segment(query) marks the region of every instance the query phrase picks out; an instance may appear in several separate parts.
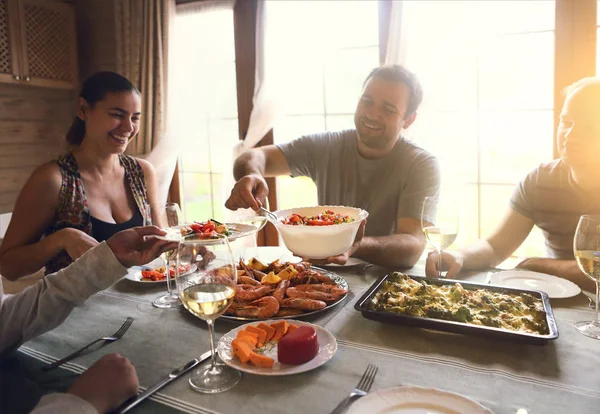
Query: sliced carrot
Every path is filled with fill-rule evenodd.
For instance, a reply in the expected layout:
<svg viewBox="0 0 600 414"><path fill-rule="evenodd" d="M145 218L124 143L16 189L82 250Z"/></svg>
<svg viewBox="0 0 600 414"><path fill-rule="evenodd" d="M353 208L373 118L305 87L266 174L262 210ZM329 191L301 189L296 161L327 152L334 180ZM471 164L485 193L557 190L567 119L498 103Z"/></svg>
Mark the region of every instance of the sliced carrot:
<svg viewBox="0 0 600 414"><path fill-rule="evenodd" d="M232 344L233 354L239 358L242 363L247 364L250 359L250 355L254 352L250 348L246 342L241 341L237 339L233 339Z"/></svg>
<svg viewBox="0 0 600 414"><path fill-rule="evenodd" d="M261 324L257 325L257 328L264 330L267 334L265 342L270 341L273 337L274 336L276 331L275 328L271 327L271 326L264 323L259 323Z"/></svg>
<svg viewBox="0 0 600 414"><path fill-rule="evenodd" d="M272 326L276 331L274 336L272 339L273 341L277 341L281 339L287 332L289 325L286 320L282 320L271 324L271 328Z"/></svg>
<svg viewBox="0 0 600 414"><path fill-rule="evenodd" d="M255 365L259 367L270 368L272 368L274 364L274 360L271 358L267 356L258 354L254 352L251 352L249 356L250 361Z"/></svg>
<svg viewBox="0 0 600 414"><path fill-rule="evenodd" d="M236 338L247 337L251 339L254 346L258 346L258 335L255 333L250 332L242 330L243 331L239 331Z"/></svg>
<svg viewBox="0 0 600 414"><path fill-rule="evenodd" d="M291 324L289 324L286 334L286 335L289 334L298 328L298 326Z"/></svg>
<svg viewBox="0 0 600 414"><path fill-rule="evenodd" d="M249 332L257 334L259 343L258 346L260 347L266 342L267 332L259 328L252 326L248 326L245 330Z"/></svg>
<svg viewBox="0 0 600 414"><path fill-rule="evenodd" d="M256 341L247 336L243 336L241 337L235 339L235 340L246 343L253 352L256 348Z"/></svg>

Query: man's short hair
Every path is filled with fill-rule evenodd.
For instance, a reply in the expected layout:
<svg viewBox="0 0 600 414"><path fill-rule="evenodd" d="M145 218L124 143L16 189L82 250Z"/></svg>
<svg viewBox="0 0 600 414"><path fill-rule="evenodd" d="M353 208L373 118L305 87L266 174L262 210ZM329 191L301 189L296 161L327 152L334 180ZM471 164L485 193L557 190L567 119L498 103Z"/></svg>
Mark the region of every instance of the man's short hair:
<svg viewBox="0 0 600 414"><path fill-rule="evenodd" d="M395 65L383 65L372 70L364 81L363 88L371 78L377 78L392 82L405 84L410 89L410 95L405 116L409 116L415 113L423 98L423 91L420 83L415 74L404 67L403 66L394 64Z"/></svg>
<svg viewBox="0 0 600 414"><path fill-rule="evenodd" d="M562 89L562 93L565 98L569 96L577 90L586 87L592 87L595 89L600 91L600 77L585 77L578 80L573 83Z"/></svg>

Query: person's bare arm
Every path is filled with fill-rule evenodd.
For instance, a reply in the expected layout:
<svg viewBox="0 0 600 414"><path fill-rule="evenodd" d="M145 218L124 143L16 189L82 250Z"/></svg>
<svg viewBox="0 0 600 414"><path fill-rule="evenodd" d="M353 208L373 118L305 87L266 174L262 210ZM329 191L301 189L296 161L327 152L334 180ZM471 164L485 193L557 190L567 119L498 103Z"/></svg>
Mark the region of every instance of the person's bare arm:
<svg viewBox="0 0 600 414"><path fill-rule="evenodd" d="M529 270L553 275L567 279L577 284L583 289L591 292L595 292L595 283L581 271L575 260L570 260L546 258L527 258L517 265L517 268L525 269Z"/></svg>
<svg viewBox="0 0 600 414"><path fill-rule="evenodd" d="M146 184L148 204L153 205L158 204L158 181L155 170L153 166L149 161L142 159L136 159L140 164L142 168L144 175L144 179Z"/></svg>
<svg viewBox="0 0 600 414"><path fill-rule="evenodd" d="M279 148L274 145L263 146L265 147L254 148L243 153L235 160L234 167L234 179L239 180L245 176L253 174L258 174L264 177L274 177L284 175L290 175L290 169L285 157Z"/></svg>
<svg viewBox="0 0 600 414"><path fill-rule="evenodd" d="M36 272L64 248L62 237L64 233L58 232L40 240L44 230L50 225L54 216L58 200L62 177L58 166L54 163L48 163L37 168L30 177L21 191L14 207L12 217L0 250L0 273L9 280L15 280L22 276Z"/></svg>
<svg viewBox="0 0 600 414"><path fill-rule="evenodd" d="M453 278L457 276L461 269L469 270L490 268L496 266L508 258L524 241L532 229L534 224L531 219L509 208L503 219L495 230L487 239L478 241L471 245L455 251L447 250L443 252L442 263L442 270L448 270L446 278ZM428 255L426 266L426 275L431 276L438 275L438 252L433 252Z"/></svg>
<svg viewBox="0 0 600 414"><path fill-rule="evenodd" d="M374 264L389 267L397 267L406 268L414 266L425 248L425 238L422 231L420 221L412 218L400 218L398 221L397 231L394 235L379 237L364 237L355 251L352 256L359 258Z"/></svg>
<svg viewBox="0 0 600 414"><path fill-rule="evenodd" d="M486 240L461 250L465 255L464 269L474 269L494 267L506 260L523 242L527 237L531 231L534 225L533 220L517 212L510 207L503 219L495 230Z"/></svg>
<svg viewBox="0 0 600 414"><path fill-rule="evenodd" d="M231 194L225 204L228 209L235 210L239 208L251 208L255 210L262 206L269 192L267 184L264 177L272 177L290 174L290 170L287 160L279 148L274 145L252 149L241 154L236 160L234 164L234 177L237 182L232 190Z"/></svg>

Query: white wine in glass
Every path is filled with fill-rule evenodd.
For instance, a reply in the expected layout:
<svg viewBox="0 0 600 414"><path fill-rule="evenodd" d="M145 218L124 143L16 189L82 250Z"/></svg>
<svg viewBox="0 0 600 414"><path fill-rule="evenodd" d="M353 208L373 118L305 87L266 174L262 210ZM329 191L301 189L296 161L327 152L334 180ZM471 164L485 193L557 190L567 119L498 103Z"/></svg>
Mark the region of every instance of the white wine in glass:
<svg viewBox="0 0 600 414"><path fill-rule="evenodd" d="M241 378L241 374L236 370L222 363L218 363L215 350L213 329L215 320L227 310L235 298L237 279L237 271L232 252L227 237L223 236L216 239L202 239L194 235L183 237L179 243L177 254L176 277L179 296L185 308L195 316L206 321L208 326L211 354L211 366L198 368L192 372L189 382L194 390L206 393L216 393L225 391L236 385ZM182 273L180 269L192 269Z"/></svg>
<svg viewBox="0 0 600 414"><path fill-rule="evenodd" d="M459 226L459 215L456 201L451 199L436 197L426 197L423 204L421 217L422 229L429 244L433 246L438 253L438 277L442 277L442 254L443 250L452 245L457 237Z"/></svg>
<svg viewBox="0 0 600 414"><path fill-rule="evenodd" d="M181 236L180 226L183 225L183 215L179 206L177 203L165 203L167 204L150 205L152 223L167 232L166 237L174 241L180 240ZM167 292L154 300L153 305L159 308L173 308L181 306L179 297L174 290L173 281L170 274L170 267L174 262L176 251L173 250L162 253L161 256L165 264L165 275L167 286Z"/></svg>
<svg viewBox="0 0 600 414"><path fill-rule="evenodd" d="M600 215L581 215L575 234L573 245L575 258L581 271L595 282L596 288L596 306L595 319L592 321L580 321L575 323L576 329L581 333L589 337L596 339L600 339L600 317L599 310L600 288Z"/></svg>

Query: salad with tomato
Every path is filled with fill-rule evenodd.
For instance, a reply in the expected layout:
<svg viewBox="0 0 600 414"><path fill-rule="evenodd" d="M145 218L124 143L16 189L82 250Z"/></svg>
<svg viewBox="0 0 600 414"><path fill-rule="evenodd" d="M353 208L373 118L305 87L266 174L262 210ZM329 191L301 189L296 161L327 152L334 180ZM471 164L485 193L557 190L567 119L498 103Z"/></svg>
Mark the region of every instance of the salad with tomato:
<svg viewBox="0 0 600 414"><path fill-rule="evenodd" d="M333 212L332 210L325 210L324 213L314 216L304 216L297 214L293 214L288 217L281 220L283 224L290 225L322 226L333 225L351 222L355 220L349 216Z"/></svg>
<svg viewBox="0 0 600 414"><path fill-rule="evenodd" d="M193 233L204 239L214 239L220 237L220 235L230 236L232 234L229 230L226 225L221 223L210 219L205 222L196 222L182 229L182 235L186 236Z"/></svg>
<svg viewBox="0 0 600 414"><path fill-rule="evenodd" d="M153 269L146 269L142 270L141 274L142 276L142 280L149 281L160 281L166 279L166 269L163 265L162 267L158 267ZM188 272L190 269L190 265L179 265L179 272L182 273ZM169 277L174 280L175 277L175 268L173 265L169 270Z"/></svg>

